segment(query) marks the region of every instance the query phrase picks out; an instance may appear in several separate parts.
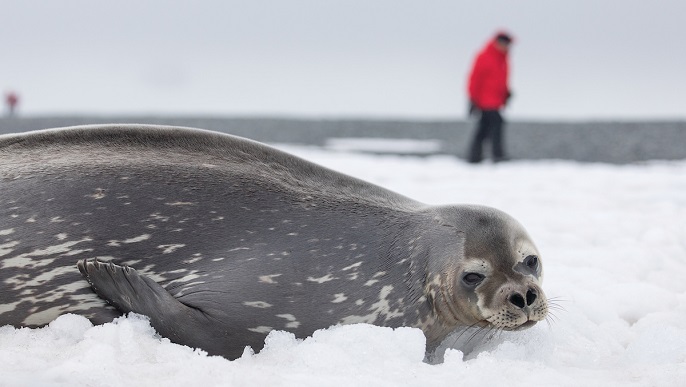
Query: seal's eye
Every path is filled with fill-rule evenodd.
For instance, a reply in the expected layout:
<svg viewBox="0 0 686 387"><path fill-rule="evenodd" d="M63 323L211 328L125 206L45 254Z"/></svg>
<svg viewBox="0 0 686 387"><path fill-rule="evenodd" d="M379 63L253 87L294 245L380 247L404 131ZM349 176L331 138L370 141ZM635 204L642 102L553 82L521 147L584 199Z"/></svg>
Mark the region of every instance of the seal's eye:
<svg viewBox="0 0 686 387"><path fill-rule="evenodd" d="M526 266L533 270L537 270L539 263L538 257L534 255L530 255L525 258L524 262Z"/></svg>
<svg viewBox="0 0 686 387"><path fill-rule="evenodd" d="M481 274L475 273L466 273L463 277L462 279L465 284L469 286L475 286L479 284L484 280L485 276Z"/></svg>

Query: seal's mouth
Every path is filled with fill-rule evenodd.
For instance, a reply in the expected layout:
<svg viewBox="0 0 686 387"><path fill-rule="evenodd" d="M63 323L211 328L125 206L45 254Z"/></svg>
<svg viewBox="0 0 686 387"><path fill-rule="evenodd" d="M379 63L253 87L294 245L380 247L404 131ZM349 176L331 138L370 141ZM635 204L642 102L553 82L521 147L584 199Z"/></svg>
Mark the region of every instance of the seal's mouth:
<svg viewBox="0 0 686 387"><path fill-rule="evenodd" d="M527 320L527 321L517 326L507 327L499 327L502 329L508 331L518 331L527 329L531 327L537 323L537 321L533 320ZM487 322L489 321L483 320L489 325L494 326L494 324Z"/></svg>
<svg viewBox="0 0 686 387"><path fill-rule="evenodd" d="M537 323L537 321L532 320L528 320L522 324L518 326L513 328L512 330L515 331L523 330L527 329L531 327Z"/></svg>

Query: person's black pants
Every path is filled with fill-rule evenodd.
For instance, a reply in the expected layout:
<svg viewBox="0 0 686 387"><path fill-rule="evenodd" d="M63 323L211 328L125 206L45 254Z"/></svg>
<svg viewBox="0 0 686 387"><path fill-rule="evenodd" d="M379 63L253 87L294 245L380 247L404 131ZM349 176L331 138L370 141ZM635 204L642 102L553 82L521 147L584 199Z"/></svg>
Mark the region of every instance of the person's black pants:
<svg viewBox="0 0 686 387"><path fill-rule="evenodd" d="M483 157L483 144L486 139L490 140L493 158L494 161L501 161L505 159L503 144L503 132L504 120L498 110L485 110L481 112L481 116L476 129L476 132L472 140L469 157L469 162L476 163L482 161Z"/></svg>

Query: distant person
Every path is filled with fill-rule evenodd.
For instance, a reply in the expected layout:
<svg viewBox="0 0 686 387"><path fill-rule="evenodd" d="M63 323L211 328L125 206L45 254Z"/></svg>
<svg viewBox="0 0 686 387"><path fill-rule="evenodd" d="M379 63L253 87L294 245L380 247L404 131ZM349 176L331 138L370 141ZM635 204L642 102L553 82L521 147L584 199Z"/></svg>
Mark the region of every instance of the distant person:
<svg viewBox="0 0 686 387"><path fill-rule="evenodd" d="M6 94L6 103L8 110L8 114L10 117L14 115L17 106L19 101L18 95L14 92L10 92Z"/></svg>
<svg viewBox="0 0 686 387"><path fill-rule="evenodd" d="M472 163L478 163L482 161L483 145L484 140L489 139L491 144L493 162L508 160L504 151L503 136L504 121L500 111L507 103L511 95L508 84L508 52L513 40L512 36L505 32L498 32L478 54L474 62L468 81L468 93L470 101L469 115L479 115L479 120L472 141L468 161Z"/></svg>

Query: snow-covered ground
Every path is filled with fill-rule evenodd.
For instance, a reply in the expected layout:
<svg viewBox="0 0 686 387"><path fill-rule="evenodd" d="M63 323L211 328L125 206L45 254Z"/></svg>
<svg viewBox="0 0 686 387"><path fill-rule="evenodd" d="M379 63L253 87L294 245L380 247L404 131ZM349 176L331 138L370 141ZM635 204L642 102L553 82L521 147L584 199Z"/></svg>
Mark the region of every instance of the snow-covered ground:
<svg viewBox="0 0 686 387"><path fill-rule="evenodd" d="M526 331L472 339L462 351L447 348L442 364L424 363L424 338L419 330L407 328L394 330L366 325L342 326L319 331L302 341L284 332L271 332L265 348L259 355L247 352L236 362L209 356L157 337L144 318L132 316L95 328L84 318L66 314L44 329L0 328L0 386L90 385L95 386L179 385L398 386L450 385L481 386L686 386L686 162L659 162L637 165L617 166L556 161L471 165L450 157L375 156L284 146L282 148L324 165L365 179L427 203L477 203L497 207L513 215L526 227L541 251L545 273L544 289L557 306L549 324L541 323ZM466 335L447 339L445 346L464 343Z"/></svg>
<svg viewBox="0 0 686 387"><path fill-rule="evenodd" d="M349 151L368 152L380 154L389 153L421 155L428 155L441 152L442 142L438 140L393 139L383 138L329 138L324 145L325 149L336 151Z"/></svg>

